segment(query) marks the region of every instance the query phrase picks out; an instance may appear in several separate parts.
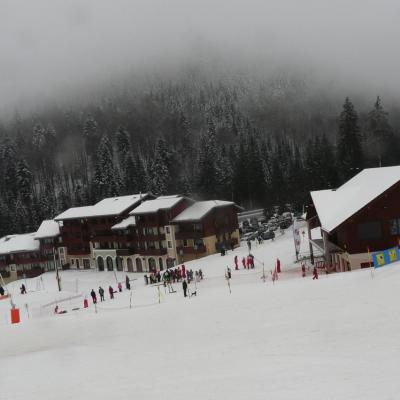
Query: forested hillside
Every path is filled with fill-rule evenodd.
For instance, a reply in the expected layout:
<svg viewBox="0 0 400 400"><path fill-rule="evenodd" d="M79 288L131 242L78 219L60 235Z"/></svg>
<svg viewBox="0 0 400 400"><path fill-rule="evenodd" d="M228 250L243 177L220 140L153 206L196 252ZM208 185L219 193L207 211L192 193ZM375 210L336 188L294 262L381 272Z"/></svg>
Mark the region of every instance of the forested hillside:
<svg viewBox="0 0 400 400"><path fill-rule="evenodd" d="M304 81L285 76L266 80L225 79L212 80L192 74L180 79L154 79L112 90L106 95L93 96L92 101L44 107L34 115L18 114L0 124L0 188L0 235L35 230L42 219L54 217L57 213L69 207L90 204L104 197L149 191L156 194L181 193L204 199L216 198L233 200L245 207L263 207L270 210L274 206L301 208L306 203L309 190L335 187L364 167L396 164L400 162L399 115L385 112L380 98L363 99L370 104L369 109L356 110L350 99L338 100L310 89ZM395 105L388 104L391 110L396 110Z"/></svg>

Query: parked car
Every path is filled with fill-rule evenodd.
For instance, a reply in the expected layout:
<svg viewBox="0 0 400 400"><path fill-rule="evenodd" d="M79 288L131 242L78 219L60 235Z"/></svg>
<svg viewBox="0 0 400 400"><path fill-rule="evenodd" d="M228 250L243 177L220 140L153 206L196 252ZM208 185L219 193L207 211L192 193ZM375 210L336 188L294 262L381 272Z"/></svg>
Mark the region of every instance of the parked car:
<svg viewBox="0 0 400 400"><path fill-rule="evenodd" d="M263 232L262 236L264 240L274 239L275 238L275 234L274 231L271 230Z"/></svg>
<svg viewBox="0 0 400 400"><path fill-rule="evenodd" d="M285 220L281 222L280 221L279 228L282 229L286 229L290 227L292 223L291 220Z"/></svg>

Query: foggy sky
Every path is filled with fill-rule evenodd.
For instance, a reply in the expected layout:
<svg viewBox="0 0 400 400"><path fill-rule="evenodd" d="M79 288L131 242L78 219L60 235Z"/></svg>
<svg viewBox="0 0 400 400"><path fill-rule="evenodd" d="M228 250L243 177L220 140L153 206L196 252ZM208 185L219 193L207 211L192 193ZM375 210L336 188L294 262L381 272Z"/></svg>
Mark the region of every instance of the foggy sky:
<svg viewBox="0 0 400 400"><path fill-rule="evenodd" d="M170 70L189 64L225 63L230 66L263 69L285 67L307 71L318 76L321 80L369 89L376 93L395 93L400 83L400 55L398 50L400 6L399 0L272 0L257 1L209 0L0 0L0 112L33 103L45 102L53 98L60 98L68 91L77 91L112 80L129 72L141 72Z"/></svg>

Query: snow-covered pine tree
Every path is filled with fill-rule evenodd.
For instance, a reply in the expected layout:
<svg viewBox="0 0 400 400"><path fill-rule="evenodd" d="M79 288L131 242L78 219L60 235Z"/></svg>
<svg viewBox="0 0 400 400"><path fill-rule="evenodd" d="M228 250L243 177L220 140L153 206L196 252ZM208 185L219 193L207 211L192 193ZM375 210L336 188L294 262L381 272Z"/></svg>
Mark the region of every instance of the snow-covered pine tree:
<svg viewBox="0 0 400 400"><path fill-rule="evenodd" d="M122 170L125 163L126 156L131 152L131 148L129 134L123 127L119 127L115 135L116 149L116 153L118 158L118 162L120 166L121 170Z"/></svg>
<svg viewBox="0 0 400 400"><path fill-rule="evenodd" d="M32 142L33 147L38 151L39 151L43 148L46 143L46 131L42 125L41 123L37 123L34 127L33 129Z"/></svg>
<svg viewBox="0 0 400 400"><path fill-rule="evenodd" d="M224 199L231 200L232 198L232 186L233 172L227 152L226 148L223 144L217 153L216 166L216 185L215 191L216 197Z"/></svg>
<svg viewBox="0 0 400 400"><path fill-rule="evenodd" d="M211 118L209 118L207 123L208 127L207 131L201 135L200 142L197 177L197 188L199 192L204 198L209 199L213 197L214 195L216 184L216 170L217 150L216 133L215 126Z"/></svg>
<svg viewBox="0 0 400 400"><path fill-rule="evenodd" d="M363 167L363 156L360 131L358 123L358 116L351 101L347 97L343 106L343 110L340 115L338 137L337 154L338 166L341 174L342 180L346 180L357 174Z"/></svg>
<svg viewBox="0 0 400 400"><path fill-rule="evenodd" d="M393 130L388 120L388 114L383 108L380 97L378 96L375 102L372 110L368 113L367 120L367 125L366 151L370 158L377 161L372 165L375 166L390 165L393 157L393 152L391 148L393 144Z"/></svg>
<svg viewBox="0 0 400 400"><path fill-rule="evenodd" d="M29 208L31 204L32 198L33 176L25 160L21 159L17 162L16 171L16 181L19 195L20 199L25 206Z"/></svg>
<svg viewBox="0 0 400 400"><path fill-rule="evenodd" d="M150 165L150 172L149 174L150 178L151 192L157 195L164 195L168 193L169 186L171 178L170 174L169 165L170 156L165 139L161 137L157 140L155 148L154 157Z"/></svg>
<svg viewBox="0 0 400 400"><path fill-rule="evenodd" d="M108 136L104 135L100 142L97 153L97 159L95 167L95 172L93 182L94 193L97 201L107 197L117 196L119 193L119 188L120 180L118 172L114 166L113 151L112 144Z"/></svg>

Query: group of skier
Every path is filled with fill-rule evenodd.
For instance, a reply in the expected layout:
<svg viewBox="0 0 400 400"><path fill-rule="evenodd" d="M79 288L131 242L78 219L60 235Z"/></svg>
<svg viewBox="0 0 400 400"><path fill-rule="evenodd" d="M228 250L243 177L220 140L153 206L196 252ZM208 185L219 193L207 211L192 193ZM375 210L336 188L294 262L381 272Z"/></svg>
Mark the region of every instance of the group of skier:
<svg viewBox="0 0 400 400"><path fill-rule="evenodd" d="M194 280L199 281L203 279L203 273L201 269L194 271L192 269L188 270L186 269L185 264L174 269L169 269L164 272L163 277L163 281L167 283L172 283L179 282L185 280L189 283Z"/></svg>
<svg viewBox="0 0 400 400"><path fill-rule="evenodd" d="M99 285L98 291L99 297L101 302L105 301L105 289L100 286ZM114 294L117 293L112 286L113 285L109 285L108 290L109 295L110 299L114 299ZM93 304L97 304L97 294L93 288L90 293L90 294L92 298ZM130 290L131 286L130 285L130 279L128 275L126 275L125 281L125 285L127 290ZM118 282L117 284L118 292L122 292L123 288L122 282Z"/></svg>
<svg viewBox="0 0 400 400"><path fill-rule="evenodd" d="M314 265L313 272L313 280L318 280L318 276L319 276L317 267L315 266ZM304 264L302 264L301 267L302 276L303 278L306 277L306 265Z"/></svg>
<svg viewBox="0 0 400 400"><path fill-rule="evenodd" d="M250 253L246 256L247 257L243 256L241 261L242 263L243 269L253 269L255 268L254 259L254 255ZM237 255L236 256L235 254L234 261L235 270L239 270L239 260Z"/></svg>

